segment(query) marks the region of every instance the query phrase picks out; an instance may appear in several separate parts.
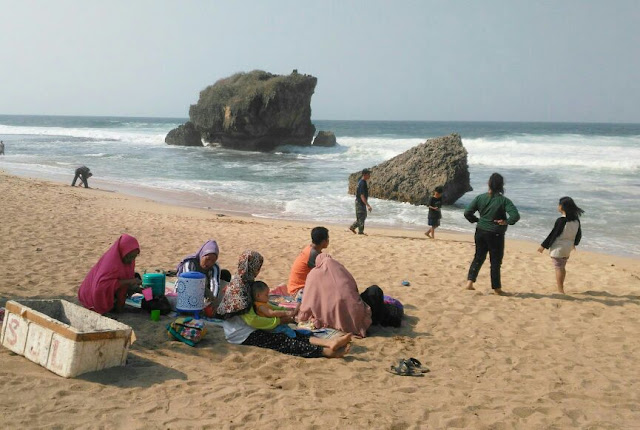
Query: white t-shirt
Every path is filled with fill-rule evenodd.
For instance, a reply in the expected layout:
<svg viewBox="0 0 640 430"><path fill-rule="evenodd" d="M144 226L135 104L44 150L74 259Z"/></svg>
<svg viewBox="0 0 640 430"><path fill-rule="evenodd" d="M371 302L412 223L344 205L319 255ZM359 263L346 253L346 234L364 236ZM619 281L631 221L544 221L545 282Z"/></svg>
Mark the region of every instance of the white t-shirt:
<svg viewBox="0 0 640 430"><path fill-rule="evenodd" d="M550 251L549 256L557 258L564 258L569 256L573 248L575 239L579 228L580 228L580 223L577 219L573 221L567 221L562 232L551 245L549 249Z"/></svg>
<svg viewBox="0 0 640 430"><path fill-rule="evenodd" d="M242 344L255 329L247 324L245 322L240 316L235 316L227 320L224 320L223 324L223 328L225 333L225 337L229 343L236 344Z"/></svg>

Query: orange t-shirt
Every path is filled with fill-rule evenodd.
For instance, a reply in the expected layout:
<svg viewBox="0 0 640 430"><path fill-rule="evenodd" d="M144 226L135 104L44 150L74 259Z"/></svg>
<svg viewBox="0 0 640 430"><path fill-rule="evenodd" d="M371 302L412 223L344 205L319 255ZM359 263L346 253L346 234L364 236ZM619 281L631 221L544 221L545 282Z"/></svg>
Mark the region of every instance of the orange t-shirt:
<svg viewBox="0 0 640 430"><path fill-rule="evenodd" d="M304 288L307 276L311 269L308 264L312 248L312 245L308 245L303 249L294 262L291 269L289 279L287 284L287 288L290 295L294 295L300 289Z"/></svg>

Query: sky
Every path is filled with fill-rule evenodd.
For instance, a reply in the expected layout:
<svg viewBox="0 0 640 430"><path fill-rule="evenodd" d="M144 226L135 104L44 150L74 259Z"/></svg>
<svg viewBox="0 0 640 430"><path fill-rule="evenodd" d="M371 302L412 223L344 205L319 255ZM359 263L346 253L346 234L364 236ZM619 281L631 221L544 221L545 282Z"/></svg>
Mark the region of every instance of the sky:
<svg viewBox="0 0 640 430"><path fill-rule="evenodd" d="M319 78L312 101L312 120L518 121L640 123L640 0L465 1L295 0L244 1L82 0L34 1L0 0L0 114L188 117L189 105L196 103L200 90L234 73L258 69L277 74L289 74L293 69Z"/></svg>

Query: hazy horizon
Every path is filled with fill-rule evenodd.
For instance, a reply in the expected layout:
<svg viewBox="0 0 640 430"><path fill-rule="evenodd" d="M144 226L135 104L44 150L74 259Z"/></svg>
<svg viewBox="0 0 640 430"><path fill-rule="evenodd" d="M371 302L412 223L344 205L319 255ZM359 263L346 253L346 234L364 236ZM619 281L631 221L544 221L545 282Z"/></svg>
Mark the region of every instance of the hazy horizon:
<svg viewBox="0 0 640 430"><path fill-rule="evenodd" d="M435 123L498 123L515 124L520 123L525 124L529 123L534 124L538 123L543 124L589 124L632 125L639 125L640 122L604 122L582 121L535 121L481 120L414 120L392 119L378 120L380 119L351 119L318 118L312 117L311 121L352 122L380 122ZM77 115L55 114L8 114L0 113L0 116L11 117L75 117L98 118L150 119L169 120L189 120L189 116L145 116L123 115L101 115L81 114Z"/></svg>
<svg viewBox="0 0 640 430"><path fill-rule="evenodd" d="M0 114L9 115L187 118L189 105L196 103L201 90L228 75L259 69L286 76L294 69L319 78L311 104L313 120L600 123L640 124L640 60L635 53L640 45L640 1L623 0L612 3L601 1L526 2L364 1L306 3L286 0L223 3L150 1L95 3L67 0L57 2L0 0L4 20L0 48Z"/></svg>

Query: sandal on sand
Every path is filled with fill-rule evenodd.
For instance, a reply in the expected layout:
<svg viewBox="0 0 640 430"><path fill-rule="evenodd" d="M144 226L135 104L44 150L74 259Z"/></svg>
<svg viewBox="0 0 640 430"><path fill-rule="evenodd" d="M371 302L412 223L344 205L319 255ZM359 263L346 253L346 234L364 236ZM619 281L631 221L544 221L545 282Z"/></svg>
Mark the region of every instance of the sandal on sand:
<svg viewBox="0 0 640 430"><path fill-rule="evenodd" d="M426 373L430 372L430 369L426 368L422 368L422 363L417 359L412 357L405 361L407 365L407 366L412 367L416 370L421 373Z"/></svg>
<svg viewBox="0 0 640 430"><path fill-rule="evenodd" d="M410 365L408 360L399 360L398 364L397 366L391 365L389 369L387 369L388 372L396 375L403 376L409 376L422 377L423 373L417 369L412 365Z"/></svg>

